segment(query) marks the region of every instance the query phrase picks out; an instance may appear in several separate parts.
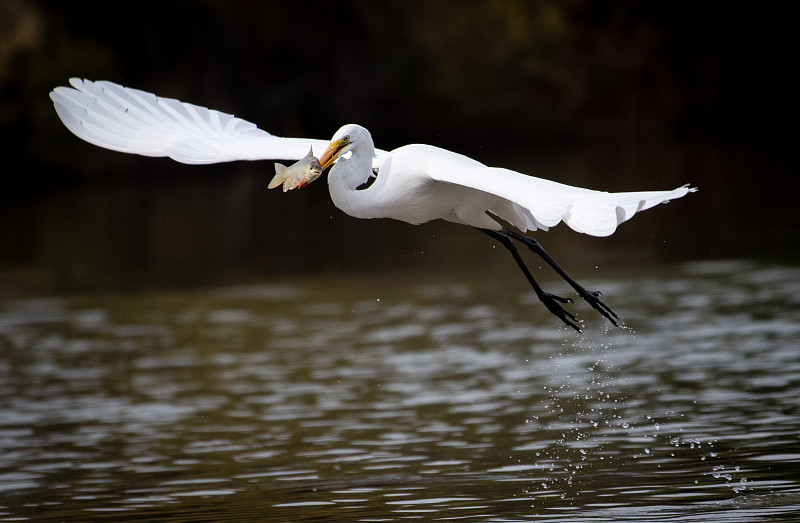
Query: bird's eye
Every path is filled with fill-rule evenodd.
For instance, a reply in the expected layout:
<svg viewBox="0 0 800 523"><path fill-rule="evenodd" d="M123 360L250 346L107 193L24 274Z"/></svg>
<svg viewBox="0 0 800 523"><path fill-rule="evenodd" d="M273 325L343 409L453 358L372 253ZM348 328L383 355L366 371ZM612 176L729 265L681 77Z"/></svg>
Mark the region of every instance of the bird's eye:
<svg viewBox="0 0 800 523"><path fill-rule="evenodd" d="M347 143L350 142L350 137L349 135L345 135L343 138L343 142Z"/></svg>

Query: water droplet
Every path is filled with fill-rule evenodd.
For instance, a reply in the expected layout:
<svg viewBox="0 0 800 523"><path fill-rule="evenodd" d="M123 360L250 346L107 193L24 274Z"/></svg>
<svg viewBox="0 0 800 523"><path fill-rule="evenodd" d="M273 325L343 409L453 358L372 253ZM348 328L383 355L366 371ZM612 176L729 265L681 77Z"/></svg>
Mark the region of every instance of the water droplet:
<svg viewBox="0 0 800 523"><path fill-rule="evenodd" d="M733 487L734 492L738 494L739 493L745 490L746 490L747 486L746 487L747 482L746 478L741 478L737 486Z"/></svg>

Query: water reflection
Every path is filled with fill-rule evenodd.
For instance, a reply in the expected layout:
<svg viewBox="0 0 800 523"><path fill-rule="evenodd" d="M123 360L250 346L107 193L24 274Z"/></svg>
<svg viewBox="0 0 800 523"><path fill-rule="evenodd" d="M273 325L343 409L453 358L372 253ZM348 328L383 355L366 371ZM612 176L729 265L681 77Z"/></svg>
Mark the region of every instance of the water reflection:
<svg viewBox="0 0 800 523"><path fill-rule="evenodd" d="M600 289L633 329L607 329L583 307L580 312L591 319L583 336L560 330L511 274L506 281L415 274L379 283L355 277L148 294L14 300L3 303L0 315L0 520L128 519L191 520L429 520L660 521L755 521L800 515L796 469L800 456L800 357L794 343L800 332L800 269L737 261L689 264L656 274L631 274L587 284Z"/></svg>

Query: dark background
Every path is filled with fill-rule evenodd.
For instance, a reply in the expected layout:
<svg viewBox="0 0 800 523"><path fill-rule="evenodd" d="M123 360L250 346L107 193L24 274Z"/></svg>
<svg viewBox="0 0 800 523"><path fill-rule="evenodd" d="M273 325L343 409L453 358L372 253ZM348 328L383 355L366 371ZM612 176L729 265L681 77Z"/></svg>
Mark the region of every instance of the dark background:
<svg viewBox="0 0 800 523"><path fill-rule="evenodd" d="M591 269L654 261L757 257L796 261L800 245L796 140L796 25L788 3L670 2L559 0L261 2L251 1L44 1L0 0L0 127L3 155L0 197L0 284L50 291L224 283L296 272L403 270L424 265L444 271L461 266L501 263L487 238L467 228L443 223L415 227L386 220L361 221L347 217L331 205L324 180L288 195L265 189L274 171L271 162L225 164L200 167L106 151L78 140L61 125L48 98L49 91L72 76L103 79L235 114L276 135L328 138L344 123L357 122L370 129L378 148L389 149L414 141L439 145L487 163L594 189L613 190L669 189L690 182L701 191L638 216L609 238L597 239L575 233L563 225L537 236L566 267Z"/></svg>

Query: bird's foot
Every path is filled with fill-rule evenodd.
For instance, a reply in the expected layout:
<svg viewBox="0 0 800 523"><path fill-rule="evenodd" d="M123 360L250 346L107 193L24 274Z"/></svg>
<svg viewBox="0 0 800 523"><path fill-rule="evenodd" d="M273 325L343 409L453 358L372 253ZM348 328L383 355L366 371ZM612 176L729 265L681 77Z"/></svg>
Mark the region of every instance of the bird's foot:
<svg viewBox="0 0 800 523"><path fill-rule="evenodd" d="M579 291L579 295L590 304L593 308L597 310L615 326L618 326L618 315L600 299L602 293L599 291L590 291L583 289Z"/></svg>
<svg viewBox="0 0 800 523"><path fill-rule="evenodd" d="M568 326L574 329L575 331L580 332L580 328L576 325L577 317L565 309L560 305L563 303L573 303L573 300L569 298L565 298L551 293L542 291L538 296L539 300L545 305L550 312L559 318Z"/></svg>

